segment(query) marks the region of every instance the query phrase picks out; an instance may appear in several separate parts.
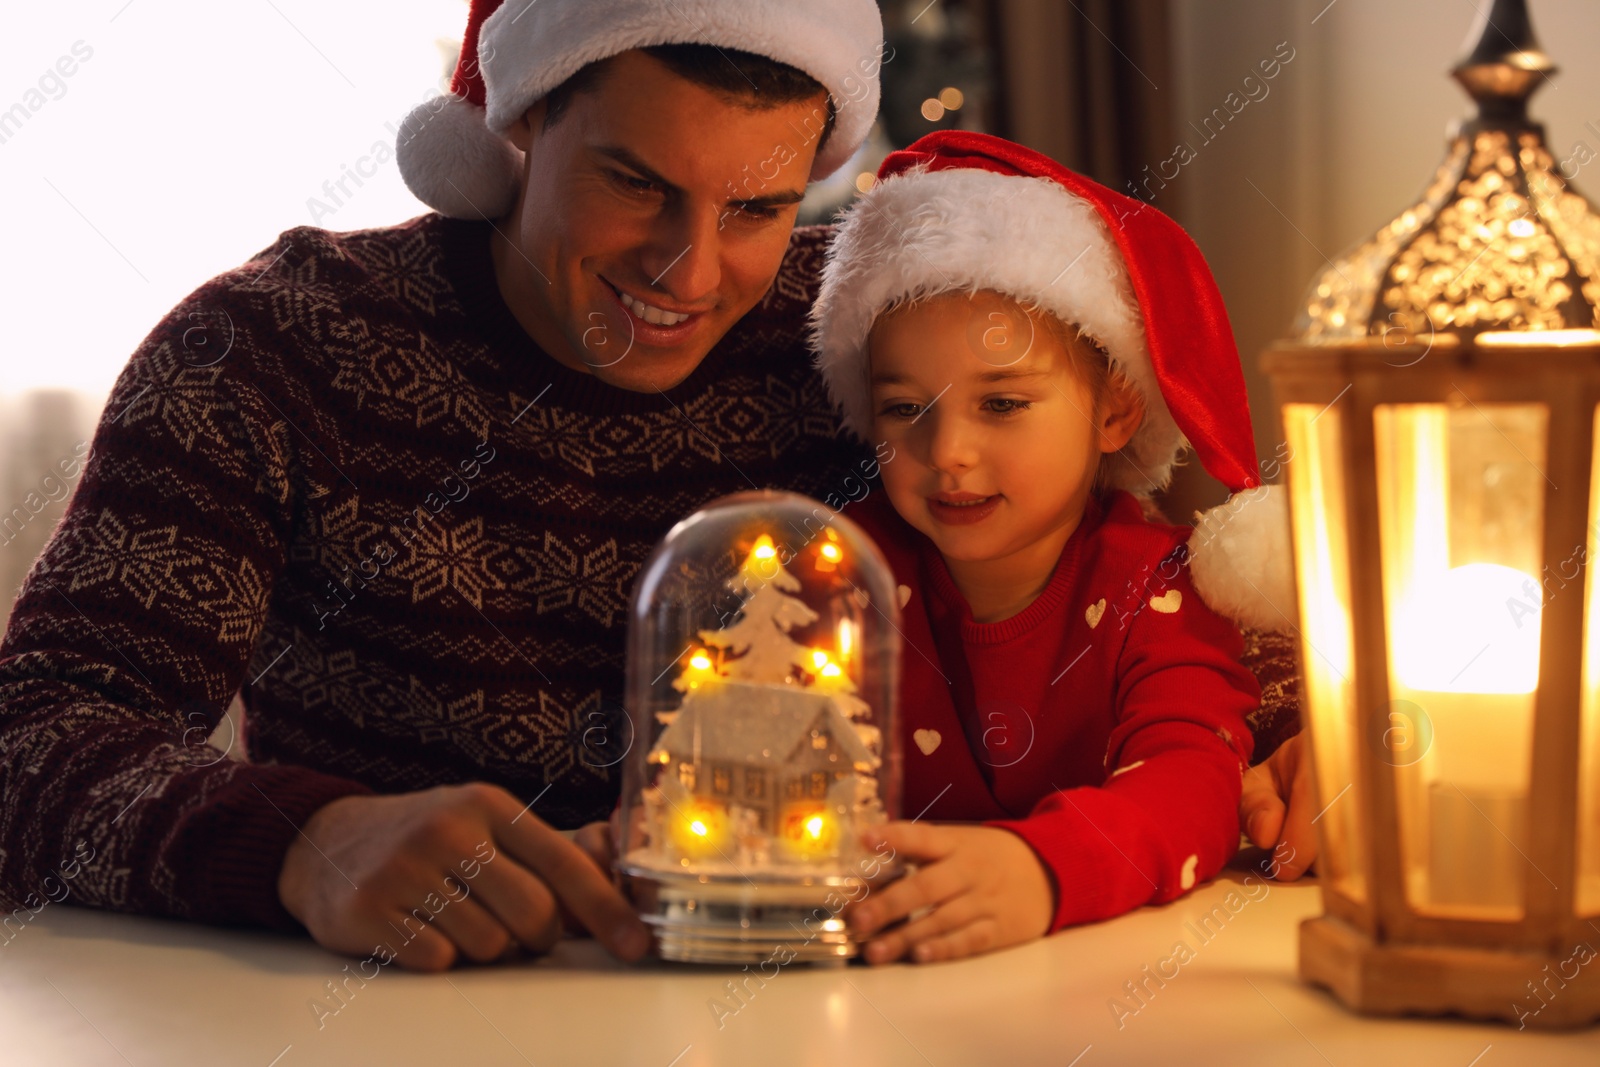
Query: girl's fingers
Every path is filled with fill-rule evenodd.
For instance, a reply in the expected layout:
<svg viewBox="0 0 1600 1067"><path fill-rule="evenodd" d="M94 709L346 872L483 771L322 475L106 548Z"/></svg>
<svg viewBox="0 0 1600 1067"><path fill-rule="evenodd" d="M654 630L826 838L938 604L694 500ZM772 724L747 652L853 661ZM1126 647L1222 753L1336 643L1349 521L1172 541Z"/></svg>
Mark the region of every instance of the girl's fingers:
<svg viewBox="0 0 1600 1067"><path fill-rule="evenodd" d="M994 918L985 916L942 935L930 938L915 945L912 951L912 958L919 963L934 962L968 957L1002 947L999 937L999 925Z"/></svg>
<svg viewBox="0 0 1600 1067"><path fill-rule="evenodd" d="M903 877L868 896L849 910L848 922L853 933L859 937L868 937L885 927L909 916L920 909L937 906L971 888L971 878L955 863L937 862Z"/></svg>
<svg viewBox="0 0 1600 1067"><path fill-rule="evenodd" d="M869 963L882 963L901 958L918 950L920 945L975 922L983 916L972 896L959 895L902 927L888 931L876 938L867 946L866 957Z"/></svg>
<svg viewBox="0 0 1600 1067"><path fill-rule="evenodd" d="M945 858L954 850L958 842L958 835L951 833L950 828L935 824L899 821L869 828L861 834L862 840L869 850L878 850L880 843L887 843L901 859L914 862L929 863Z"/></svg>

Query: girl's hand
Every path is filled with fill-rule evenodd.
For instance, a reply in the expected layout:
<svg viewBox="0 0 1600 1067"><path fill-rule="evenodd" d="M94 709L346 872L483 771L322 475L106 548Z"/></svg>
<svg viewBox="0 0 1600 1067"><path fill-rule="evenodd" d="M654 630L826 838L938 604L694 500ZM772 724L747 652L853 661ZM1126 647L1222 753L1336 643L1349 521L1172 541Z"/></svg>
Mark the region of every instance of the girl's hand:
<svg viewBox="0 0 1600 1067"><path fill-rule="evenodd" d="M1006 830L981 826L935 825L901 821L863 832L865 847L876 850L886 841L901 860L918 864L920 869L874 892L849 909L848 922L856 937L871 938L863 952L867 961L876 965L909 956L918 963L954 959L986 952L1038 938L1048 930L1054 911L1054 886L1038 857L1020 837ZM886 932L878 932L921 910L932 910Z"/></svg>

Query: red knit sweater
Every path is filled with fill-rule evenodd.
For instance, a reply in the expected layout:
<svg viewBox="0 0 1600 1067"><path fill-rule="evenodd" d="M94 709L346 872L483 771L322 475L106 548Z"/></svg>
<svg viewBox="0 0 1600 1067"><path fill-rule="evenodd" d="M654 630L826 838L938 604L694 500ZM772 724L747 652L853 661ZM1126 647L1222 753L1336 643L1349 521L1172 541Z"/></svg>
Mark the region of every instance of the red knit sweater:
<svg viewBox="0 0 1600 1067"><path fill-rule="evenodd" d="M1021 613L996 623L977 623L933 543L898 517L880 492L848 511L884 549L905 596L900 729L904 749L904 815L938 821L982 821L1014 831L1033 847L1055 883L1057 902L1051 929L1115 916L1143 904L1169 901L1214 875L1237 850L1240 783L1253 743L1246 717L1260 702L1256 678L1242 665L1239 629L1206 607L1192 589L1184 562L1188 529L1147 523L1133 497L1115 492L1091 502L1042 594Z"/></svg>

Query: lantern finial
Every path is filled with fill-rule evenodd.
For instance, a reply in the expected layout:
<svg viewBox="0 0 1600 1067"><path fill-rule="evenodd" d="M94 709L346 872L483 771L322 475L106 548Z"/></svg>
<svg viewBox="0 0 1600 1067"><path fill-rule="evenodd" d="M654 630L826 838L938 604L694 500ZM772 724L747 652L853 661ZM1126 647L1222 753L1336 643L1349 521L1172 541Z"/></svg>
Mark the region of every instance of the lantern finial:
<svg viewBox="0 0 1600 1067"><path fill-rule="evenodd" d="M1477 103L1477 113L1455 127L1447 155L1421 197L1377 233L1334 261L1315 279L1295 325L1297 339L1310 345L1402 345L1414 342L1430 351L1436 342L1457 343L1482 335L1516 333L1533 344L1565 331L1600 329L1600 214L1568 184L1568 162L1558 162L1548 148L1542 126L1528 118L1528 98L1556 68L1535 39L1525 0L1497 0L1480 15L1467 42L1468 52L1451 72Z"/></svg>
<svg viewBox="0 0 1600 1067"><path fill-rule="evenodd" d="M1525 0L1495 0L1491 7L1480 10L1479 18L1467 40L1468 52L1451 71L1478 105L1477 125L1522 126L1527 124L1527 100L1557 68L1537 42Z"/></svg>

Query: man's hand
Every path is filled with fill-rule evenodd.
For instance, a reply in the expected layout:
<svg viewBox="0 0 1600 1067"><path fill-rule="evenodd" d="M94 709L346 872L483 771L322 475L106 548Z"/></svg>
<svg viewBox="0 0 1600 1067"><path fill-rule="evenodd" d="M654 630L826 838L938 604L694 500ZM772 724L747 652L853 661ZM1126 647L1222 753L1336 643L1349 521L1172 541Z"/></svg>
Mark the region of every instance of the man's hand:
<svg viewBox="0 0 1600 1067"><path fill-rule="evenodd" d="M572 840L602 871L610 872L615 861L615 835L612 823L607 821L596 821L584 825L573 836Z"/></svg>
<svg viewBox="0 0 1600 1067"><path fill-rule="evenodd" d="M1020 837L1006 830L981 826L959 826L895 822L862 835L867 848L880 850L886 841L901 859L921 864L918 870L869 895L848 910L848 924L856 937L873 937L864 950L868 963L881 964L910 955L917 963L953 959L986 952L1038 938L1048 930L1054 907L1052 883L1037 855ZM926 907L933 910L883 934L878 932Z"/></svg>
<svg viewBox="0 0 1600 1067"><path fill-rule="evenodd" d="M386 946L404 968L427 971L447 970L461 956L480 962L496 960L518 945L534 952L547 952L561 935L563 907L617 957L630 962L645 954L650 942L648 931L602 869L581 848L528 812L509 792L494 786L476 783L391 796L350 796L328 803L311 817L289 848L277 883L280 900L323 947L365 957Z"/></svg>
<svg viewBox="0 0 1600 1067"><path fill-rule="evenodd" d="M1317 858L1318 842L1313 820L1315 803L1309 760L1304 758L1303 733L1287 739L1268 759L1247 771L1243 780L1239 816L1241 829L1256 846L1274 852L1274 877L1282 881L1296 881Z"/></svg>

